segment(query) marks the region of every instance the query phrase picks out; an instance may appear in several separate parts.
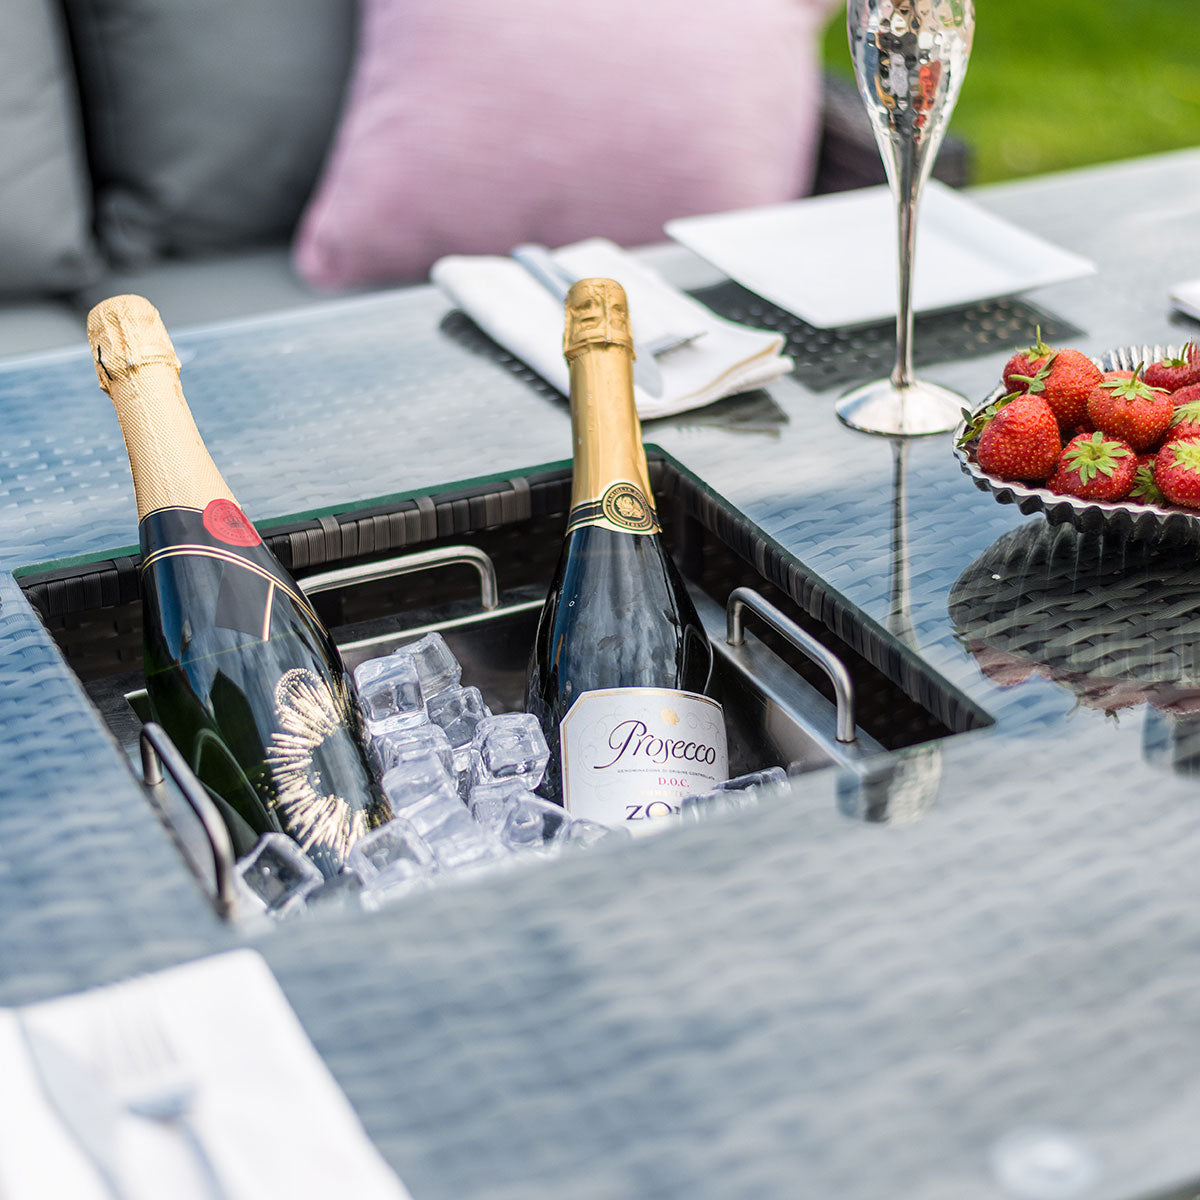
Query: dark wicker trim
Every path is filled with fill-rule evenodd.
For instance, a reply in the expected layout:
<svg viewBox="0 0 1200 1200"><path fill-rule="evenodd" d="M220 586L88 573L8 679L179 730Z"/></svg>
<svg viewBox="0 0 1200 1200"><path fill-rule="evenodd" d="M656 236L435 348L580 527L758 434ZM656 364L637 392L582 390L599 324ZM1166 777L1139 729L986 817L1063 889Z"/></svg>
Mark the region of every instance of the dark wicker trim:
<svg viewBox="0 0 1200 1200"><path fill-rule="evenodd" d="M308 518L269 529L264 540L279 560L296 573L309 571L531 520L566 514L570 504L571 474L569 465L553 465L510 478L463 486L345 513ZM776 587L950 729L962 730L990 723L986 714L840 595L829 588L729 503L657 449L649 449L648 460L652 486L663 512L691 518L753 567L762 578ZM125 556L28 575L20 581L25 594L45 619L63 617L136 601L138 595L139 557Z"/></svg>

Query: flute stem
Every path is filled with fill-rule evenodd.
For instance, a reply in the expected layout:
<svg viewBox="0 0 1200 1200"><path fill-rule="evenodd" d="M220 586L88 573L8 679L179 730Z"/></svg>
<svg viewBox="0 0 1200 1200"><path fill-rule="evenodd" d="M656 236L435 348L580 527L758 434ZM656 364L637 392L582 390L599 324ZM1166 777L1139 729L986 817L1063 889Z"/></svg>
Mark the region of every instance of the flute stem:
<svg viewBox="0 0 1200 1200"><path fill-rule="evenodd" d="M912 353L914 323L912 305L912 288L917 216L919 199L919 176L906 163L898 172L896 181L898 230L898 299L896 329L896 357L891 379L893 386L900 390L910 387L914 380Z"/></svg>

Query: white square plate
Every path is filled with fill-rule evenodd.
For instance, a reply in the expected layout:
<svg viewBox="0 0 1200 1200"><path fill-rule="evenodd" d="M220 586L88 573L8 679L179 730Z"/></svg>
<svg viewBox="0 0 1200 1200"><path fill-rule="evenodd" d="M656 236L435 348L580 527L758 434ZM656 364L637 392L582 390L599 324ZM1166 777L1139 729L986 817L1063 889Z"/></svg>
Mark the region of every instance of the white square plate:
<svg viewBox="0 0 1200 1200"><path fill-rule="evenodd" d="M667 234L751 291L816 326L826 328L869 323L895 316L897 281L896 215L888 187L875 187L747 210L670 220L664 227ZM948 308L1095 273L1095 264L1014 226L936 181L929 181L919 211L914 276L914 310L920 312Z"/></svg>

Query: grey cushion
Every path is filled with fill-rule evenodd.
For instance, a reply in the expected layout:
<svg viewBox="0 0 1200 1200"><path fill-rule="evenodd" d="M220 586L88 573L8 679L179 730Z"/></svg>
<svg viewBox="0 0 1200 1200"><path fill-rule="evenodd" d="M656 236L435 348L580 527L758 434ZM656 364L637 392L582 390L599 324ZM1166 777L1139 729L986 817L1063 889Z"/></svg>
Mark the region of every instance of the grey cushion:
<svg viewBox="0 0 1200 1200"><path fill-rule="evenodd" d="M41 301L0 304L0 358L67 346L86 346L85 318L89 308L106 297L130 292L146 296L154 303L173 332L186 327L261 315L310 305L331 303L328 293L315 290L295 275L286 243L233 253L190 260L159 260L143 267L112 269L73 296L70 302Z"/></svg>
<svg viewBox="0 0 1200 1200"><path fill-rule="evenodd" d="M64 293L85 283L94 270L94 249L90 234L89 190L83 153L78 103L61 16L54 0L4 0L0 42L0 295Z"/></svg>
<svg viewBox="0 0 1200 1200"><path fill-rule="evenodd" d="M47 300L26 300L10 303L0 303L0 358L68 347L81 349L87 346L86 328L83 315L69 301Z"/></svg>
<svg viewBox="0 0 1200 1200"><path fill-rule="evenodd" d="M288 247L283 244L187 261L160 260L140 268L116 268L77 296L83 311L110 295L132 293L143 295L157 307L169 329L285 310L312 304L329 303L329 294L319 292L297 278L292 268Z"/></svg>
<svg viewBox="0 0 1200 1200"><path fill-rule="evenodd" d="M315 180L333 129L350 61L354 34L354 0L65 0L79 72L91 165L96 188L96 221L101 242L114 260L135 265L162 253L182 255L220 251L255 242L287 239Z"/></svg>

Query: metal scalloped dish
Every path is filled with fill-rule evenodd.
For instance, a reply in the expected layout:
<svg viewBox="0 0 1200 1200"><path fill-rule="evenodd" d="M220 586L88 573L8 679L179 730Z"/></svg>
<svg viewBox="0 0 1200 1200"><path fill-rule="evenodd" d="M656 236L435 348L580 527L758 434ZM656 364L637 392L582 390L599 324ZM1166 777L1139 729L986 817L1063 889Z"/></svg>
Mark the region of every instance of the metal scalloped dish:
<svg viewBox="0 0 1200 1200"><path fill-rule="evenodd" d="M1092 501L1056 494L1043 487L997 479L984 473L967 449L956 445L967 425L964 418L954 430L954 453L962 469L980 490L989 491L999 503L1015 503L1023 514L1043 512L1051 523L1070 523L1083 532L1110 532L1118 535L1147 540L1179 540L1200 541L1200 512L1122 501ZM1171 345L1140 345L1113 349L1092 360L1103 370L1133 370L1140 363L1148 363L1168 355L1179 356L1182 347ZM975 410L975 414L1006 393L1002 386L996 388Z"/></svg>

